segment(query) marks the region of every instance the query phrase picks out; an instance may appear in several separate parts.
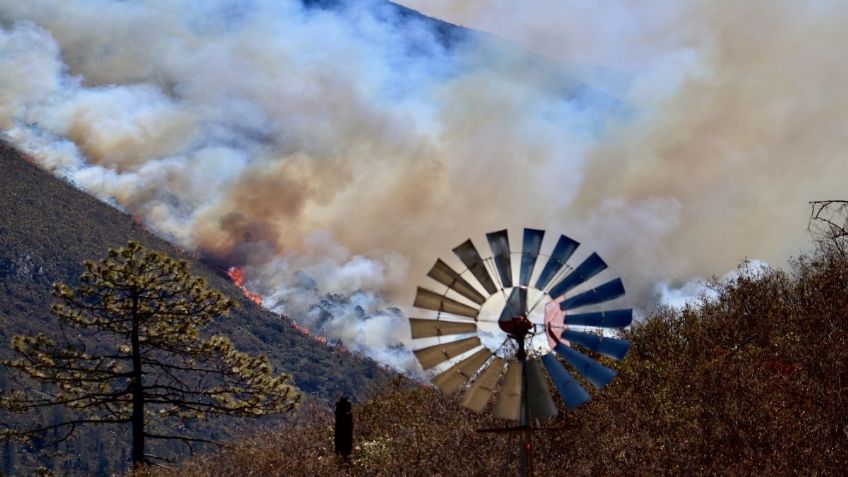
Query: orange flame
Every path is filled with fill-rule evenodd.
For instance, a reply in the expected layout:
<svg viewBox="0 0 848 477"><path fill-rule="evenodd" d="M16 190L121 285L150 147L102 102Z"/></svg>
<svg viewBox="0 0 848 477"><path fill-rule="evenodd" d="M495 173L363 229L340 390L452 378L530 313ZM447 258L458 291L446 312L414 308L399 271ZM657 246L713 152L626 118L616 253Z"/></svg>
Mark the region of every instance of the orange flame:
<svg viewBox="0 0 848 477"><path fill-rule="evenodd" d="M300 325L293 321L290 321L289 323L291 327L302 334L306 335L310 335L310 330L307 328Z"/></svg>
<svg viewBox="0 0 848 477"><path fill-rule="evenodd" d="M288 323L289 326L298 332L306 336L310 337L314 340L325 346L329 345L327 337L319 335L315 335L307 328L297 323L286 315L281 313L281 318ZM335 347L336 351L338 351L338 347Z"/></svg>
<svg viewBox="0 0 848 477"><path fill-rule="evenodd" d="M230 267L227 271L227 275L231 280L235 286L239 288L244 296L249 300L257 305L261 305L262 301L261 295L249 291L244 285L244 271L239 267Z"/></svg>
<svg viewBox="0 0 848 477"><path fill-rule="evenodd" d="M261 306L262 302L262 297L258 294L250 291L244 286L245 278L243 268L233 266L228 269L226 273L229 278L236 287L240 289L243 295L248 299L256 304ZM288 323L290 327L302 334L310 337L324 346L328 346L328 340L325 336L313 335L308 328L300 325L286 315L281 313L281 318ZM349 352L343 345L337 344L334 350L342 352Z"/></svg>
<svg viewBox="0 0 848 477"><path fill-rule="evenodd" d="M244 279L244 274L242 269L238 267L230 267L227 271L228 276L236 286L240 288L243 287Z"/></svg>

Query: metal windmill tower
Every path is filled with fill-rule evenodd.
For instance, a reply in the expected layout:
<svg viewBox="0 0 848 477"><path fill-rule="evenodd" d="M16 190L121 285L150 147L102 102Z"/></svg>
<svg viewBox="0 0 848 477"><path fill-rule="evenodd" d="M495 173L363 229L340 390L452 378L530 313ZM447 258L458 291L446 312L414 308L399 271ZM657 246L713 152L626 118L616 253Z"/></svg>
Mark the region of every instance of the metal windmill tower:
<svg viewBox="0 0 848 477"><path fill-rule="evenodd" d="M612 380L616 372L580 351L584 349L618 360L622 360L629 348L629 342L603 335L605 330L627 327L632 321L632 309L603 310L605 304L624 295L625 291L620 277L588 289L588 282L607 268L607 264L594 252L575 267L566 264L580 244L562 234L549 254L541 254L545 231L525 228L521 252L511 251L507 229L485 235L493 255L484 259L470 239L452 250L465 269L459 272L439 258L427 274L443 288L441 292L418 286L414 306L430 316L409 318L416 356L423 369L437 371L431 381L445 393L464 392L462 405L481 413L494 395L494 417L518 422L516 426L480 431L519 433L523 436L520 466L523 475L532 474L532 433L539 430L538 418L557 416L557 409L544 375L546 371L566 406L572 409L590 400L590 395L568 370L578 373L599 390ZM542 268L535 268L540 257L548 257ZM513 256L519 279L513 280ZM536 309L544 303L543 311Z"/></svg>

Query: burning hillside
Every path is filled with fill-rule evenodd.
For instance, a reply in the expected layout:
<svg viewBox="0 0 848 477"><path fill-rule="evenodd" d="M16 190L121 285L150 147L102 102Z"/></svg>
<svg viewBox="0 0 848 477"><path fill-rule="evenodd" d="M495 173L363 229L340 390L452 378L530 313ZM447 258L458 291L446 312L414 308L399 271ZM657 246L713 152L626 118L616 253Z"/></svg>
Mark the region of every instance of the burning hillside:
<svg viewBox="0 0 848 477"><path fill-rule="evenodd" d="M247 289L244 284L244 273L242 269L238 267L230 267L227 271L227 275L236 287L240 289L245 298L258 305L262 305L262 297L258 294L252 292Z"/></svg>
<svg viewBox="0 0 848 477"><path fill-rule="evenodd" d="M583 51L605 69L543 59L488 36L469 32L377 0L346 2L254 1L158 2L0 0L0 129L3 137L28 153L42 167L135 216L149 228L186 249L240 271L248 298L402 370L416 367L402 345L409 336L406 319L391 305L411 303L411 293L435 256L464 239L498 227L535 227L566 232L608 257L643 303L651 303L660 291L677 292L688 279L724 273L746 255L779 264L802 246L806 200L842 194L848 119L844 90L848 69L840 52L848 15L833 3L760 2L733 4L688 0L669 8L666 2L651 2L638 9L618 1L574 22L566 17L570 41L556 44L557 52ZM508 17L499 7L485 10L525 25L548 25L570 9L521 5Z"/></svg>

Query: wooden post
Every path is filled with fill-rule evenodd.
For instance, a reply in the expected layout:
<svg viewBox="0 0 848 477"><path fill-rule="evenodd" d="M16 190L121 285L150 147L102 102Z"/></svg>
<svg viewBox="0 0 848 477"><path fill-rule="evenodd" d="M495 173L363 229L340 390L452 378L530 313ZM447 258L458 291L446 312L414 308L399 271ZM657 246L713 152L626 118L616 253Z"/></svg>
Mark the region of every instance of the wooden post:
<svg viewBox="0 0 848 477"><path fill-rule="evenodd" d="M335 409L335 452L341 456L345 461L349 460L352 452L353 444L353 424L352 407L347 397L342 397L337 403Z"/></svg>

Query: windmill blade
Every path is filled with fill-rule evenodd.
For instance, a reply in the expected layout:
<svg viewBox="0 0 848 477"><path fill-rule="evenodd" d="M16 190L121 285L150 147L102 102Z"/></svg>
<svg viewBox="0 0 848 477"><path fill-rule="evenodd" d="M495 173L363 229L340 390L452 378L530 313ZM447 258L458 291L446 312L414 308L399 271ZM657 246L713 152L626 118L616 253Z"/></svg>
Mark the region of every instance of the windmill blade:
<svg viewBox="0 0 848 477"><path fill-rule="evenodd" d="M599 286L564 300L560 305L562 310L568 310L601 303L615 299L625 294L623 284L620 278L616 278Z"/></svg>
<svg viewBox="0 0 848 477"><path fill-rule="evenodd" d="M411 336L414 339L442 336L471 333L476 332L476 325L472 322L458 322L441 320L410 318Z"/></svg>
<svg viewBox="0 0 848 477"><path fill-rule="evenodd" d="M429 369L443 362L451 359L481 345L480 339L477 336L447 343L443 343L413 351L417 358L423 369Z"/></svg>
<svg viewBox="0 0 848 477"><path fill-rule="evenodd" d="M572 325L587 326L605 328L623 328L630 325L632 322L633 313L632 309L615 310L585 313L579 314L569 314L566 319L567 325Z"/></svg>
<svg viewBox="0 0 848 477"><path fill-rule="evenodd" d="M485 297L448 265L439 258L427 275L430 277L478 305L482 305L485 301Z"/></svg>
<svg viewBox="0 0 848 477"><path fill-rule="evenodd" d="M517 287L512 289L505 305L499 318L499 321L511 321L513 317L520 316L526 316L527 312L527 289Z"/></svg>
<svg viewBox="0 0 848 477"><path fill-rule="evenodd" d="M539 361L535 359L526 360L525 366L527 377L527 404L530 418L552 417L557 415L558 413L549 388L546 381Z"/></svg>
<svg viewBox="0 0 848 477"><path fill-rule="evenodd" d="M483 411L494 392L495 387L503 372L504 359L496 357L480 374L463 397L462 405L467 408L479 413Z"/></svg>
<svg viewBox="0 0 848 477"><path fill-rule="evenodd" d="M588 380L593 385L598 388L601 388L614 378L617 373L585 355L569 347L559 343L555 348L556 353L563 357L567 363Z"/></svg>
<svg viewBox="0 0 848 477"><path fill-rule="evenodd" d="M418 287L415 299L413 306L420 308L449 313L455 315L464 316L476 319L479 309L464 304L439 294L433 291L422 287Z"/></svg>
<svg viewBox="0 0 848 477"><path fill-rule="evenodd" d="M630 343L625 340L600 336L595 334L581 332L570 330L565 330L561 336L570 342L578 344L592 351L606 356L619 361L623 359L630 347Z"/></svg>
<svg viewBox="0 0 848 477"><path fill-rule="evenodd" d="M494 407L494 414L496 418L513 420L518 421L520 417L521 386L522 382L522 366L520 362L516 361L510 361L508 367L505 379L501 385Z"/></svg>
<svg viewBox="0 0 848 477"><path fill-rule="evenodd" d="M545 232L541 230L525 228L524 230L522 250L520 270L519 281L519 286L528 286L536 262L539 255Z"/></svg>
<svg viewBox="0 0 848 477"><path fill-rule="evenodd" d="M541 359L549 376L556 387L565 405L571 409L573 409L582 404L589 401L591 398L587 391L579 384L556 358L553 353L549 353L541 357Z"/></svg>
<svg viewBox="0 0 848 477"><path fill-rule="evenodd" d="M470 239L453 249L453 251L462 262L483 287L490 295L496 293L498 289L495 285L481 257Z"/></svg>
<svg viewBox="0 0 848 477"><path fill-rule="evenodd" d="M593 252L590 256L586 258L583 262L561 281L551 288L549 294L553 300L558 298L565 293L590 279L608 267L598 254Z"/></svg>
<svg viewBox="0 0 848 477"><path fill-rule="evenodd" d="M459 390L462 385L469 381L477 371L493 354L485 347L469 357L452 366L447 370L433 378L431 382L439 388L444 394L450 394Z"/></svg>
<svg viewBox="0 0 848 477"><path fill-rule="evenodd" d="M493 258L501 281L502 287L507 288L513 285L512 281L511 260L507 229L495 232L487 233L486 236L493 254Z"/></svg>
<svg viewBox="0 0 848 477"><path fill-rule="evenodd" d="M561 235L551 255L536 282L535 288L543 291L550 281L565 265L568 260L580 244L565 235Z"/></svg>

